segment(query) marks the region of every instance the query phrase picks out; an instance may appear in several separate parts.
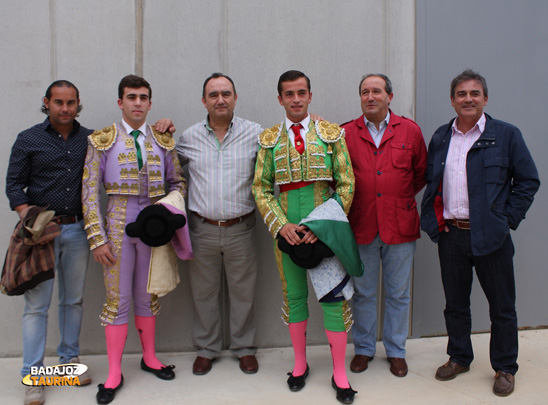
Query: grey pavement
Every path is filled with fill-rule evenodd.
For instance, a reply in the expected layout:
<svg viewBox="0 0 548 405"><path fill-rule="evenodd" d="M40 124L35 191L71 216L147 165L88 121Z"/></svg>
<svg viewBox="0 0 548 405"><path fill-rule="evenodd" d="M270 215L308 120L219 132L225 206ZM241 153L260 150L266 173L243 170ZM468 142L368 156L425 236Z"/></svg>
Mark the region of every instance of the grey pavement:
<svg viewBox="0 0 548 405"><path fill-rule="evenodd" d="M407 360L410 371L404 379L391 375L381 342L377 346L377 354L367 370L360 374L348 373L352 387L358 391L354 404L539 404L548 404L548 330L529 330L520 332L520 353L518 361L520 368L516 376L516 391L507 398L496 397L492 392L494 372L490 366L488 357L489 334L477 334L472 337L475 355L470 371L451 381L441 382L434 378L435 369L447 360L445 353L447 337L413 339L407 341ZM289 391L286 384L287 372L291 370L293 354L291 348L274 348L258 350L257 357L260 365L259 372L253 375L245 375L239 370L238 361L225 351L213 364L213 369L205 376L194 376L191 370L195 353L160 353L159 357L164 363L176 365L176 379L172 381L163 381L139 369L140 354L125 354L123 360L124 386L118 391L113 404L287 404L338 404L331 386L331 363L329 349L327 345L308 347L307 355L311 371L303 390L295 393ZM93 380L91 385L83 387L46 387L46 404L95 404L96 384L104 382L108 368L106 355L81 356L80 361L88 366ZM22 358L0 358L0 404L23 404L24 387L20 381L19 373ZM353 355L353 346L349 343L347 353L347 367ZM47 357L45 364L52 365L57 364L57 358Z"/></svg>

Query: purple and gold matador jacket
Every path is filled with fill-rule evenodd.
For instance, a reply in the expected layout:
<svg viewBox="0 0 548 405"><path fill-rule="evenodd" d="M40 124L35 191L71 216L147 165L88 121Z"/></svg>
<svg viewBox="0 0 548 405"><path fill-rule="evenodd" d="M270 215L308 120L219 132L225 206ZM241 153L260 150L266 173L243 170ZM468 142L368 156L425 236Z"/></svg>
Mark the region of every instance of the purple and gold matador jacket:
<svg viewBox="0 0 548 405"><path fill-rule="evenodd" d="M135 143L133 136L126 134L123 126L114 124L90 135L83 177L82 197L85 226L91 250L106 243L108 239L101 213L100 194L101 184L104 184L106 194L113 196L132 196L149 197L153 203L166 194L165 184L169 191L179 191L184 197L186 193L186 184L175 148L175 142L169 133L164 134L160 133L151 126L147 126L147 132L144 143L145 149L142 153L146 153L146 163L141 172L147 174L146 179L139 173Z"/></svg>

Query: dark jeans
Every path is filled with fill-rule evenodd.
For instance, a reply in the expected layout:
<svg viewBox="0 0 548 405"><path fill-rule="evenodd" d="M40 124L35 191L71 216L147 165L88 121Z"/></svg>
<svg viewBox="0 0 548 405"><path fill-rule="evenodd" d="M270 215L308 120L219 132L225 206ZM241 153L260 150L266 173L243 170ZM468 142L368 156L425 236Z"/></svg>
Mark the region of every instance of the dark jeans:
<svg viewBox="0 0 548 405"><path fill-rule="evenodd" d="M514 247L509 233L501 248L487 255L474 257L471 247L470 231L460 229L449 224L450 232L443 232L438 244L438 248L442 279L446 301L446 307L444 313L448 335L447 353L451 360L462 366L468 366L473 360L473 351L470 337L471 325L470 297L473 278L473 267L475 267L477 277L488 301L491 324L490 355L491 366L494 370L515 374L517 370L518 338L517 317L515 307L515 284L513 266Z"/></svg>

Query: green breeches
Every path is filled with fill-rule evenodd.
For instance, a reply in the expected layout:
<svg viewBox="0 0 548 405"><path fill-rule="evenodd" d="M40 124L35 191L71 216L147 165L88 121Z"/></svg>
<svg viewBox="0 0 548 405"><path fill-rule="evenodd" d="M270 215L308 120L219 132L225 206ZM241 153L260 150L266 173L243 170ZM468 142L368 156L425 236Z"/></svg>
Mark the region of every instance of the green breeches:
<svg viewBox="0 0 548 405"><path fill-rule="evenodd" d="M296 265L287 254L280 251L277 247L278 240L274 240L274 251L282 284L284 301L283 318L286 323L295 323L309 319L308 301L307 270ZM311 212L317 206L329 199L328 188L327 182L317 182L308 186L280 194L279 201L281 206L291 223L297 224ZM350 309L345 299L339 302L327 303L320 303L322 307L324 320L324 328L329 331L340 332L349 330L351 323Z"/></svg>

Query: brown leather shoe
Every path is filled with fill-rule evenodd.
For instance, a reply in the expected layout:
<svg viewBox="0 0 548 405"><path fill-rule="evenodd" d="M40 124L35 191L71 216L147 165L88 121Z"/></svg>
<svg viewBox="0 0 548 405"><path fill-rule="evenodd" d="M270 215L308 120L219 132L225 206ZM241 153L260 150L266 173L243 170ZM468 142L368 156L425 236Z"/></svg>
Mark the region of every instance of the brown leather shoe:
<svg viewBox="0 0 548 405"><path fill-rule="evenodd" d="M204 375L208 373L211 369L212 367L212 360L210 359L199 356L197 356L193 364L193 374L198 375Z"/></svg>
<svg viewBox="0 0 548 405"><path fill-rule="evenodd" d="M495 376L495 380L493 388L493 391L495 395L504 397L509 395L513 393L514 389L515 380L514 375L504 372L498 371Z"/></svg>
<svg viewBox="0 0 548 405"><path fill-rule="evenodd" d="M470 366L464 367L450 360L438 368L435 375L435 379L442 381L446 381L454 379L457 375L466 372L470 370Z"/></svg>
<svg viewBox="0 0 548 405"><path fill-rule="evenodd" d="M408 371L408 367L405 359L403 358L398 358L388 357L387 359L390 364L390 370L392 374L398 377L404 377L407 375Z"/></svg>
<svg viewBox="0 0 548 405"><path fill-rule="evenodd" d="M364 371L368 368L368 363L373 360L373 357L368 356L364 355L355 355L350 364L350 370L355 373L360 373Z"/></svg>
<svg viewBox="0 0 548 405"><path fill-rule="evenodd" d="M259 366L256 358L255 355L248 355L240 358L239 366L242 371L243 372L247 374L252 374L257 373Z"/></svg>

